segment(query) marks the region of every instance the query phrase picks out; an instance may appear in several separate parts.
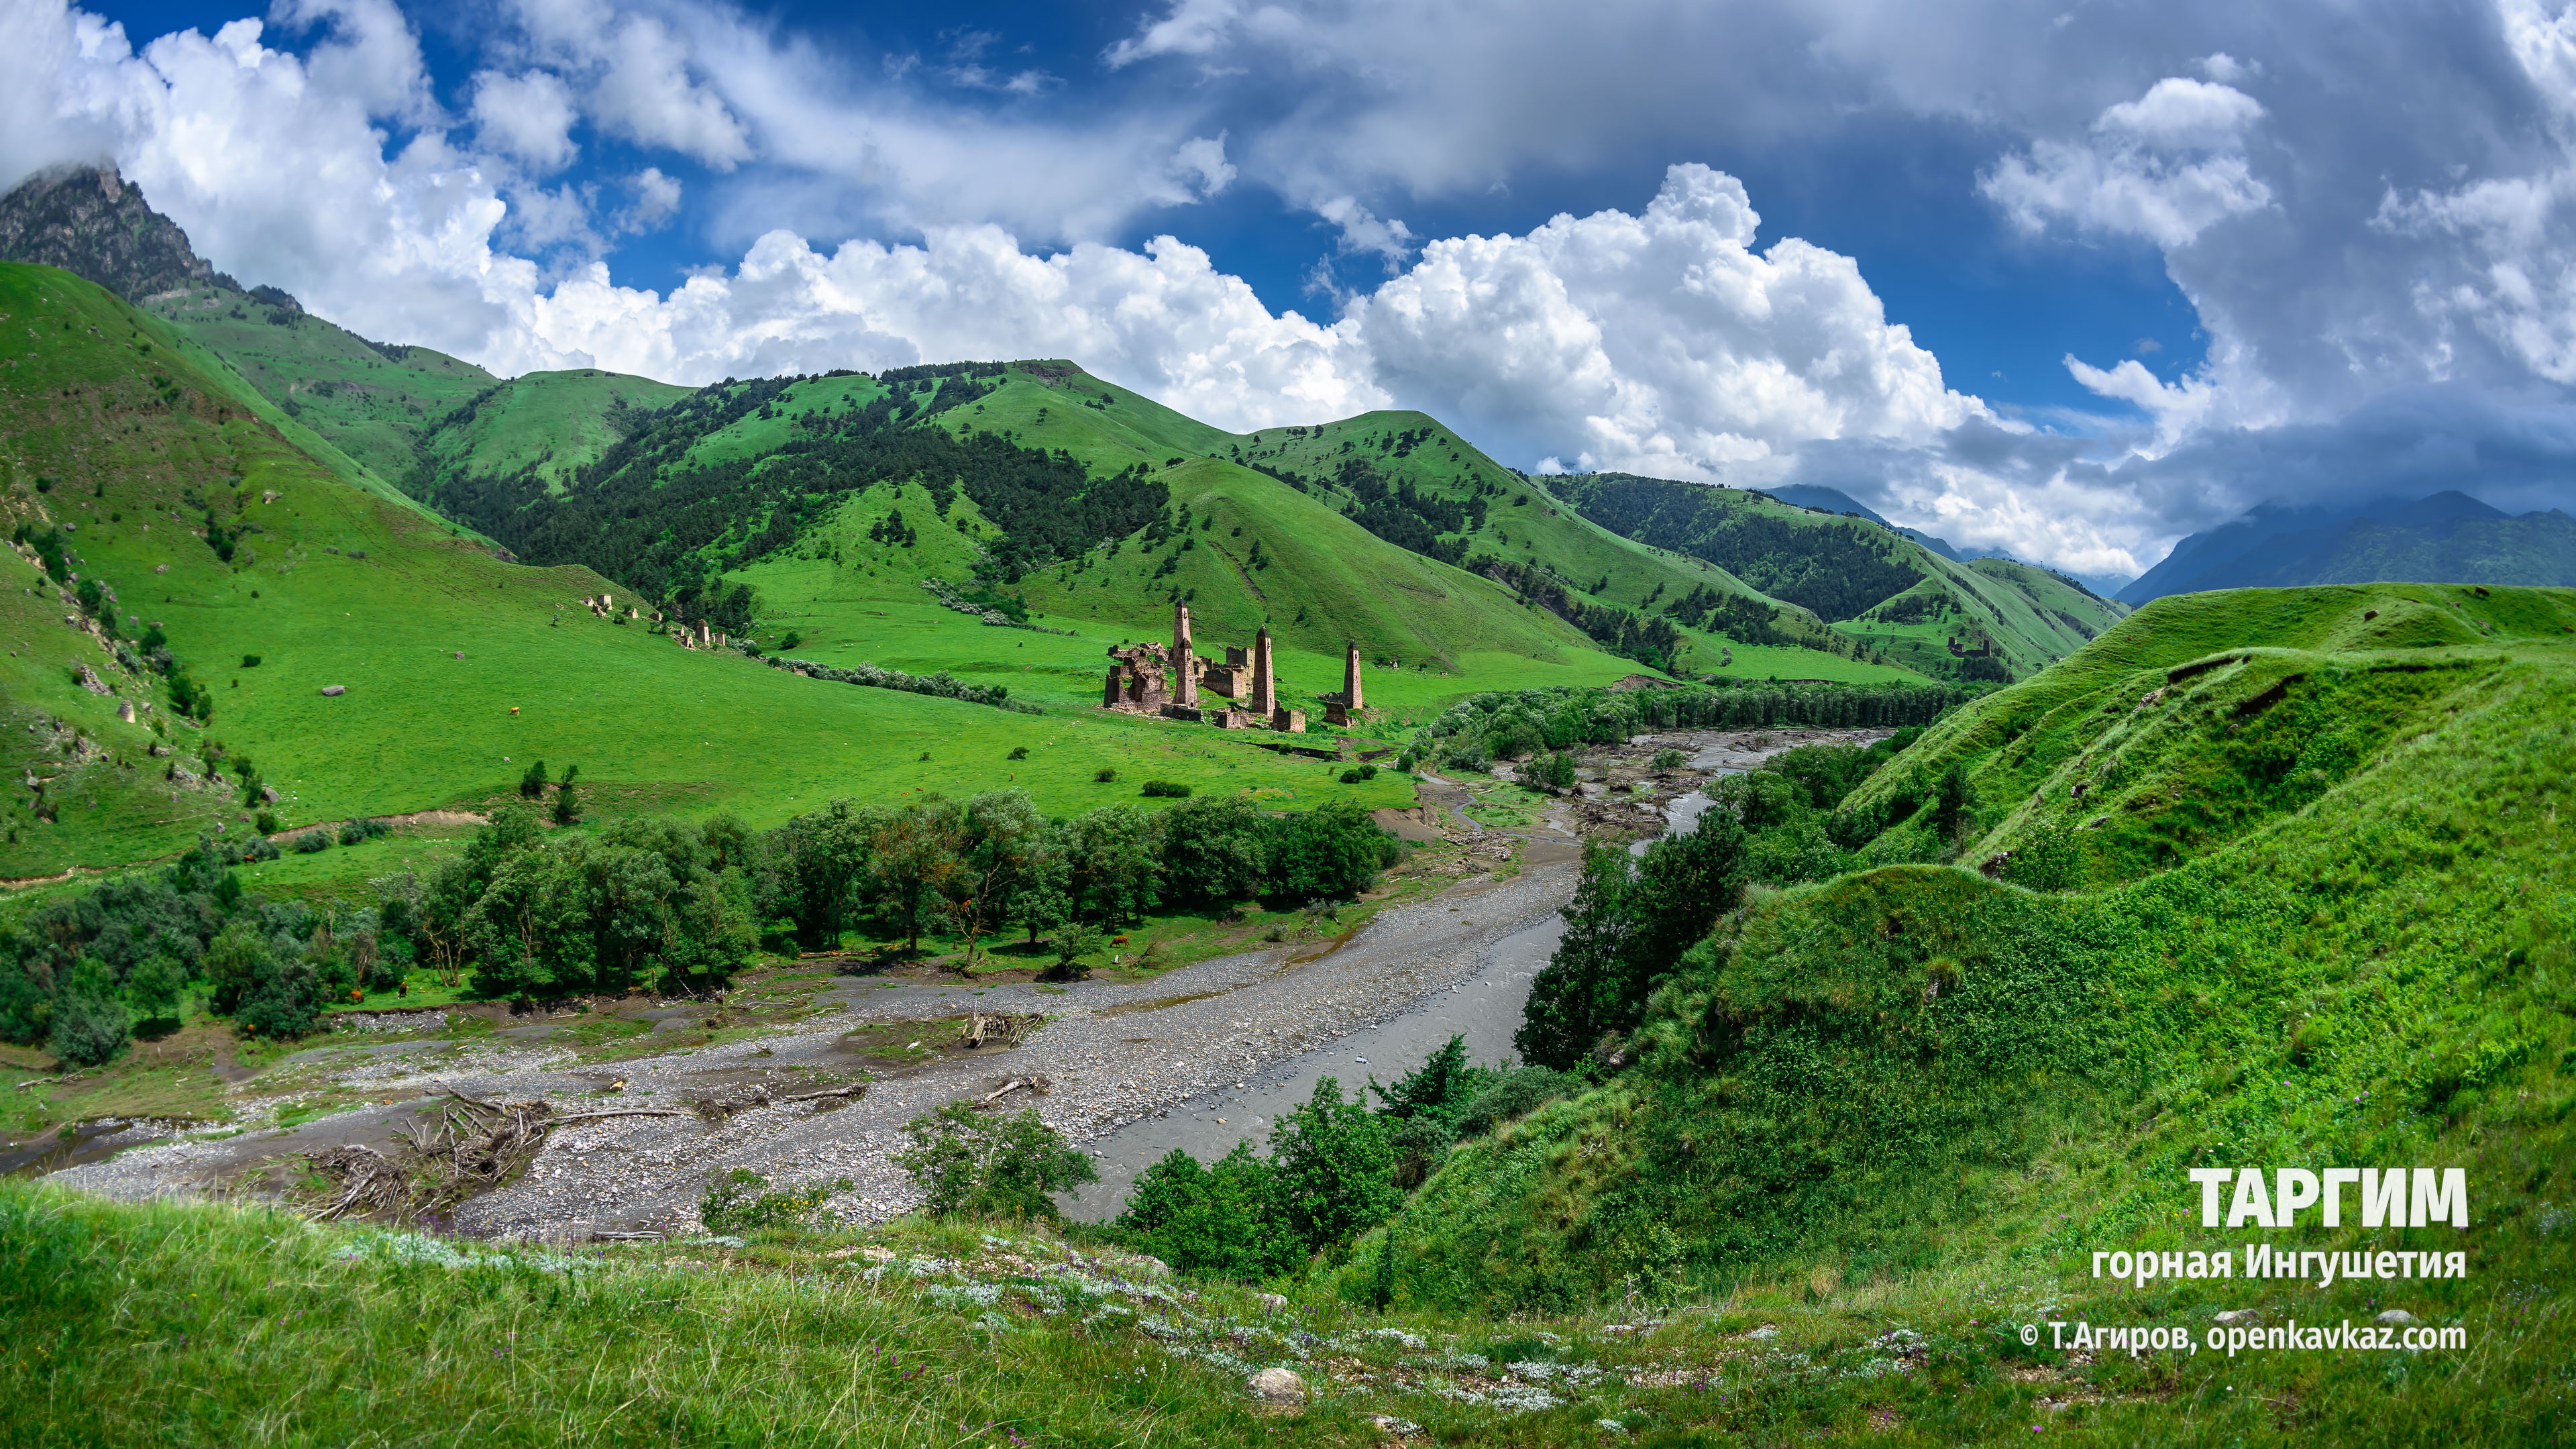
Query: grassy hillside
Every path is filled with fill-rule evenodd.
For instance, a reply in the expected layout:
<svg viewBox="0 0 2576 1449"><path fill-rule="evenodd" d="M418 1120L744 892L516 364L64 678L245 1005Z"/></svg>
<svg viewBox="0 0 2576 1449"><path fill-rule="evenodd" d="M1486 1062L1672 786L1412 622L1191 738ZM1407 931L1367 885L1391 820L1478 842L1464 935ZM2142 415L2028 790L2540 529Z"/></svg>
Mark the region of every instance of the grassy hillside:
<svg viewBox="0 0 2576 1449"><path fill-rule="evenodd" d="M1548 487L1586 517L1615 533L1711 562L1896 663L1929 676L1970 680L2023 678L2080 648L2126 612L2063 575L2006 560L1957 561L1868 519L1790 504L1757 492L1614 474L1549 478Z"/></svg>
<svg viewBox="0 0 2576 1449"><path fill-rule="evenodd" d="M400 486L412 482L419 468L415 448L433 424L499 381L479 367L424 347L374 343L309 313L279 292L275 302L215 284L153 296L144 308L228 364L265 398L387 482Z"/></svg>
<svg viewBox="0 0 2576 1449"><path fill-rule="evenodd" d="M0 455L9 525L58 540L66 579L48 578L26 552L0 559L0 631L9 641L0 765L46 788L11 792L0 874L24 877L74 864L103 866L177 849L219 822L235 833L250 821L238 794L170 778L173 764L202 779L212 744L254 761L287 824L479 802L508 791L531 757L581 765L599 811L737 809L757 822L804 811L840 794L887 798L1019 784L1057 813L1133 794L1091 779L1102 766L1220 789L1258 788L1285 808L1352 793L1373 804L1410 800L1398 778L1331 788L1324 764L1292 761L1223 737L1086 714L1048 719L954 701L807 680L733 654L682 650L644 626L596 618L575 601L619 587L581 568L514 568L403 506L348 485L239 405L220 380L184 361L155 321L67 273L0 266L0 311L31 325L1 335ZM208 727L183 722L144 642L157 625L175 662L212 697ZM109 589L95 618L73 595L92 580ZM226 562L205 536L209 520L236 551ZM126 654L92 631L111 617ZM85 664L105 694L84 687L72 666Z"/></svg>
<svg viewBox="0 0 2576 1449"><path fill-rule="evenodd" d="M2576 858L2566 834L2576 788L2554 763L2576 739L2576 593L2376 586L2174 598L2149 606L2055 669L1962 709L1881 770L1845 809L1887 827L1870 851L1888 861L1955 856L1963 865L1896 864L1754 899L1684 960L1657 995L1628 1067L1597 1090L1453 1155L1393 1230L1407 1249L1406 1288L1424 1302L1558 1308L1617 1295L1768 1290L1872 1306L1900 1323L1988 1294L2025 1316L2203 1326L2218 1308L2260 1307L2267 1322L2360 1322L2393 1303L2429 1322L2467 1322L2500 1357L2407 1379L2399 1359L2294 1355L2225 1365L2234 1388L2295 1402L2284 1423L2363 1425L2384 1411L2424 1432L2506 1443L2563 1413L2531 1367L2564 1359L2575 1257L2562 1213L2576 1060ZM2189 1166L2464 1165L2472 1185L2473 1227L2429 1229L2202 1230ZM2473 1271L2463 1280L2106 1284L2087 1268L2094 1249L2234 1250L2257 1238L2304 1250L2468 1249ZM2200 1373L2154 1358L2089 1375L2101 1395L2150 1394ZM1925 826L1953 766L1969 783L1949 839Z"/></svg>
<svg viewBox="0 0 2576 1449"><path fill-rule="evenodd" d="M688 394L691 389L594 369L532 373L492 385L432 424L418 444L429 477L529 473L556 491L580 466L595 461L624 433L619 424L629 411L660 407Z"/></svg>
<svg viewBox="0 0 2576 1449"><path fill-rule="evenodd" d="M1759 677L1890 680L1907 672L1866 659L1867 646L1814 629L1739 643L1662 622L1667 648L1636 649L1632 602L1720 591L1767 618L1774 610L1715 569L1619 539L1570 515L1417 415L1384 415L1246 439L1223 433L1057 362L1030 362L942 381L936 368L746 383L700 393L687 409L628 421L646 431L560 503L533 478L475 476L479 455L460 448L441 467L440 499L537 561L583 560L654 596L698 586L713 599L737 582L759 589L763 640L864 638L894 619L939 620L922 580L996 591L1082 644L931 629L938 645L902 667L1040 673L1075 698L1096 691L1103 647L1122 640L1165 637L1174 603L1189 602L1209 653L1271 627L1294 695L1337 687L1342 646L1355 640L1397 688L1383 703L1430 703L1463 689L1605 682L1652 663ZM1087 500L988 517L993 483L944 483L925 456L892 470L877 460L891 442L852 452L853 429L935 427L967 449L1035 450L1069 467L1042 491L1126 499L1115 519ZM1517 527L1468 525L1443 539L1422 529L1416 505L1428 497L1480 499L1509 485ZM1361 487L1406 503L1392 514L1322 475L1347 442L1377 449ZM1506 571L1484 547L1518 549Z"/></svg>

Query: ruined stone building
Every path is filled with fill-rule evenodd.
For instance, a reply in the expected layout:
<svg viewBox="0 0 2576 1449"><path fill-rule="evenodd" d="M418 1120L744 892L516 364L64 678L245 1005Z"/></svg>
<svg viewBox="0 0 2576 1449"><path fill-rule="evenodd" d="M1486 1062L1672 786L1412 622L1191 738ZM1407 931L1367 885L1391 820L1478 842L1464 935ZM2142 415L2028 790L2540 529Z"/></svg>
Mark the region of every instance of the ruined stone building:
<svg viewBox="0 0 2576 1449"><path fill-rule="evenodd" d="M1107 650L1111 662L1104 680L1102 707L1212 724L1219 728L1250 728L1264 724L1281 732L1305 732L1306 713L1280 705L1269 631L1261 628L1250 651L1228 646L1222 664L1196 655L1188 606L1176 604L1171 645L1123 645ZM1346 682L1356 681L1355 662L1346 669Z"/></svg>

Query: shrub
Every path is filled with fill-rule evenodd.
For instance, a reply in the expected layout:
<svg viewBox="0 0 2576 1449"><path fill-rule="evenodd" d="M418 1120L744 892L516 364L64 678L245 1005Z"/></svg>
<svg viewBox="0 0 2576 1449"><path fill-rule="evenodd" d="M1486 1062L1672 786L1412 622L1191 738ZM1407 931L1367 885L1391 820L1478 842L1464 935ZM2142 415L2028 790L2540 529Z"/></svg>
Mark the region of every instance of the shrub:
<svg viewBox="0 0 2576 1449"><path fill-rule="evenodd" d="M1650 768L1658 772L1665 772L1680 768L1688 763L1689 756L1683 751L1670 747L1657 750L1650 760Z"/></svg>
<svg viewBox="0 0 2576 1449"><path fill-rule="evenodd" d="M316 828L299 835L294 842L293 849L300 854L318 853L328 849L333 843L333 835L328 829Z"/></svg>
<svg viewBox="0 0 2576 1449"><path fill-rule="evenodd" d="M1460 1138L1484 1135L1554 1099L1574 1093L1582 1086L1577 1078L1540 1065L1509 1070L1476 1095L1457 1116L1456 1127Z"/></svg>
<svg viewBox="0 0 2576 1449"><path fill-rule="evenodd" d="M1418 763L1417 756L1411 749L1407 749L1399 755L1394 768L1400 773L1410 774L1414 771Z"/></svg>
<svg viewBox="0 0 2576 1449"><path fill-rule="evenodd" d="M1241 1279L1263 1279L1293 1270L1306 1256L1301 1243L1286 1229L1277 1198L1275 1173L1270 1163L1253 1154L1250 1143L1239 1143L1229 1154L1206 1167L1178 1148L1140 1174L1116 1225L1131 1235L1130 1241L1185 1273L1221 1275Z"/></svg>
<svg viewBox="0 0 2576 1449"><path fill-rule="evenodd" d="M802 643L801 632L791 629L777 641L777 648L785 650L790 650L800 647Z"/></svg>
<svg viewBox="0 0 2576 1449"><path fill-rule="evenodd" d="M770 1189L770 1180L748 1170L738 1168L713 1176L697 1210L702 1224L709 1232L732 1234L764 1228L823 1230L839 1225L838 1215L826 1205L832 1192L852 1189L854 1182L845 1177L828 1182L814 1181L788 1189Z"/></svg>
<svg viewBox="0 0 2576 1449"><path fill-rule="evenodd" d="M1007 754L1006 759L1013 761L1026 760L1029 756L1029 749L1025 746L1016 746Z"/></svg>
<svg viewBox="0 0 2576 1449"><path fill-rule="evenodd" d="M1113 767L1103 766L1096 771L1093 778L1096 783L1111 783L1117 779L1118 771Z"/></svg>
<svg viewBox="0 0 2576 1449"><path fill-rule="evenodd" d="M1032 1110L1006 1118L989 1117L958 1101L907 1122L904 1129L915 1147L891 1155L924 1192L926 1210L933 1214L1052 1219L1060 1215L1051 1195L1099 1180L1096 1168Z"/></svg>
<svg viewBox="0 0 2576 1449"><path fill-rule="evenodd" d="M359 843L388 833L391 828L380 818L368 817L350 821L342 826L338 834L339 843L345 846Z"/></svg>
<svg viewBox="0 0 2576 1449"><path fill-rule="evenodd" d="M281 827L281 823L275 813L264 808L256 812L253 822L256 830L262 835L275 834Z"/></svg>
<svg viewBox="0 0 2576 1449"><path fill-rule="evenodd" d="M1096 948L1099 937L1088 925L1078 920L1068 920L1059 927L1052 941L1057 963L1051 974L1060 979L1083 979L1089 975L1089 967L1080 959Z"/></svg>
<svg viewBox="0 0 2576 1449"><path fill-rule="evenodd" d="M1556 792L1571 788L1576 782L1575 756L1570 751L1557 751L1535 756L1518 768L1520 782L1534 789Z"/></svg>
<svg viewBox="0 0 2576 1449"><path fill-rule="evenodd" d="M1343 771L1339 777L1340 782L1346 784L1362 783L1374 779L1378 773L1378 767L1373 763L1365 763Z"/></svg>
<svg viewBox="0 0 2576 1449"><path fill-rule="evenodd" d="M278 859L280 853L274 842L262 836L253 836L240 848L239 859L244 862L258 862Z"/></svg>
<svg viewBox="0 0 2576 1449"><path fill-rule="evenodd" d="M1323 1077L1308 1102L1281 1117L1270 1134L1282 1219L1308 1251L1337 1252L1391 1214L1402 1200L1392 1180L1393 1155L1382 1121L1358 1102L1344 1102L1336 1078Z"/></svg>
<svg viewBox="0 0 2576 1449"><path fill-rule="evenodd" d="M542 759L532 762L519 783L519 793L525 798L532 799L541 798L548 784L546 768Z"/></svg>
<svg viewBox="0 0 2576 1449"><path fill-rule="evenodd" d="M1186 798L1192 793L1190 785L1171 781L1150 779L1142 785L1141 794L1148 797L1169 798Z"/></svg>
<svg viewBox="0 0 2576 1449"><path fill-rule="evenodd" d="M262 661L262 656L255 654L243 654L242 659L242 668L258 668Z"/></svg>

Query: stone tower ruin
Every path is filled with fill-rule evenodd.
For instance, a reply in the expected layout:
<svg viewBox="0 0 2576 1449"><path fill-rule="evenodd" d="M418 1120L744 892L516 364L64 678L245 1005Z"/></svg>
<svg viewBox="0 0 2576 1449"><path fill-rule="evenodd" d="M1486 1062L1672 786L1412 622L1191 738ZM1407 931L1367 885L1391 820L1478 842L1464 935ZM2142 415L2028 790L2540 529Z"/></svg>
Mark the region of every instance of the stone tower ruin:
<svg viewBox="0 0 2576 1449"><path fill-rule="evenodd" d="M1268 718L1278 707L1271 638L1266 626L1259 630L1253 649L1251 695L1247 703L1248 711L1257 718Z"/></svg>
<svg viewBox="0 0 2576 1449"><path fill-rule="evenodd" d="M1168 665L1170 699L1172 703L1187 707L1198 704L1199 662L1193 652L1193 643L1189 607L1185 604L1175 604L1173 636Z"/></svg>

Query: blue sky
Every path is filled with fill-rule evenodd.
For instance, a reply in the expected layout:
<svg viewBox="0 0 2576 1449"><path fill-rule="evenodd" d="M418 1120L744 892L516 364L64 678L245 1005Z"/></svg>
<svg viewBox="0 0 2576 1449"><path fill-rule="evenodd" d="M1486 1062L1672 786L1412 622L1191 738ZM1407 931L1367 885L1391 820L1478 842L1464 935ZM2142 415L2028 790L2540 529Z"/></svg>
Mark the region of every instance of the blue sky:
<svg viewBox="0 0 2576 1449"><path fill-rule="evenodd" d="M1094 6L731 6L695 0L308 0L160 5L21 0L0 14L0 171L113 162L227 271L280 284L362 333L437 346L503 372L592 364L677 380L971 356L1057 356L1237 429L1405 405L1438 414L1514 467L1612 468L1753 486L1830 482L1898 521L2102 578L2139 571L2183 535L2254 506L2467 489L2511 509L2566 504L2576 469L2575 23L2557 0L2395 6L1766 0L1170 0Z"/></svg>

